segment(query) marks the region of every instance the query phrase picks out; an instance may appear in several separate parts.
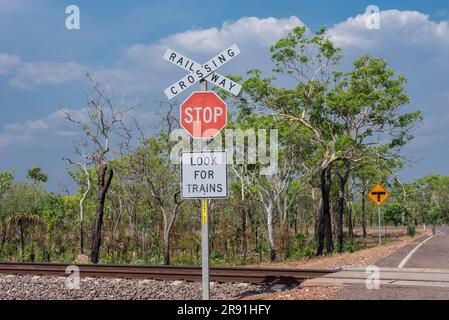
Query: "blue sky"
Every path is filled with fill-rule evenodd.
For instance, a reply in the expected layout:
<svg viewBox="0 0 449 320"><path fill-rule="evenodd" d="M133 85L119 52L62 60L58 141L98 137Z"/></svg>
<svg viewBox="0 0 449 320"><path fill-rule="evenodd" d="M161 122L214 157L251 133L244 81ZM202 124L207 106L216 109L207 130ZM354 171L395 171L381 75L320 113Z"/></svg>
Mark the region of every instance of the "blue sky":
<svg viewBox="0 0 449 320"><path fill-rule="evenodd" d="M346 57L345 66L362 54L368 53L387 58L395 69L409 78L408 90L412 98L410 109L423 108L425 120L415 133L417 138L406 150L406 154L417 161L416 165L401 172L402 179L407 180L431 173L449 174L448 164L449 146L447 139L449 131L449 6L447 1L319 1L159 1L112 1L0 0L0 169L16 169L16 177L23 178L28 167L41 166L50 175L49 188L56 191L60 185L72 183L65 172L67 166L60 158L71 154L76 134L61 118L58 110L68 107L82 114L83 103L80 86L84 72L89 71L101 82L133 101L137 99L142 102L141 117L150 129L154 127L153 112L157 111L156 99L164 99L163 89L184 74L161 59L163 51L167 46L203 61L212 56L226 46L235 42L242 48L242 55L220 73L241 73L253 67L271 70L267 47L295 26L303 24L312 30L325 25L339 46L344 48ZM371 3L382 9L380 30L368 30L362 26L365 9ZM81 12L81 29L70 31L65 28L65 7L72 4L78 5Z"/></svg>

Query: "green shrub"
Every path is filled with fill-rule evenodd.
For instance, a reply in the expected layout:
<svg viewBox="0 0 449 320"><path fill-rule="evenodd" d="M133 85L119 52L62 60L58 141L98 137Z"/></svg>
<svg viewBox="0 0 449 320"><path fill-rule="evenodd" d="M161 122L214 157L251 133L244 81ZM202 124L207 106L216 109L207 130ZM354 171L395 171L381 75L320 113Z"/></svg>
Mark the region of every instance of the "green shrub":
<svg viewBox="0 0 449 320"><path fill-rule="evenodd" d="M407 225L407 233L410 237L414 237L416 233L416 229L414 223L410 222Z"/></svg>
<svg viewBox="0 0 449 320"><path fill-rule="evenodd" d="M350 253L357 251L359 248L359 244L357 240L353 239L351 239L351 240L344 243L343 247L343 251L352 252Z"/></svg>
<svg viewBox="0 0 449 320"><path fill-rule="evenodd" d="M293 237L293 256L296 258L312 257L315 255L315 251L313 247L313 242L308 235L307 235L303 233L296 233Z"/></svg>

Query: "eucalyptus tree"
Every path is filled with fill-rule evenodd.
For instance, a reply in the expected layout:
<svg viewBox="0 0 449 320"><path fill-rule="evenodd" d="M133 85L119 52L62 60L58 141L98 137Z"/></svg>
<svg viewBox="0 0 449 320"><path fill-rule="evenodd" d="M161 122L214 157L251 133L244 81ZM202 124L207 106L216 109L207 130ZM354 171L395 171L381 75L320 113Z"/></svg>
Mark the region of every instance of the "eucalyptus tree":
<svg viewBox="0 0 449 320"><path fill-rule="evenodd" d="M359 162L368 154L367 149L377 151L376 156L382 158L397 155L403 145L412 138L410 132L415 122L420 116L419 111L404 113L399 109L409 101L403 85L406 81L404 77L396 75L384 60L365 56L355 61L352 70L348 72L337 72L336 68L342 58L341 49L334 45L323 27L309 38L305 27L297 27L286 37L278 41L271 49L273 61L276 65L275 72L290 77L294 84L293 88L278 88L273 85L273 78L262 79L260 71L252 71L252 77L244 82L244 88L256 106L262 106L288 121L298 129L298 135L307 130L311 140L307 142L315 152L307 155L307 161L316 161L317 173L321 195L321 210L317 227L318 238L317 255L323 254L325 241L328 254L333 251L332 231L330 212L330 194L332 182L332 169L337 162L347 163L342 167L347 171L342 174L341 185L343 190L352 164ZM343 241L340 234L339 242Z"/></svg>
<svg viewBox="0 0 449 320"><path fill-rule="evenodd" d="M176 142L171 140L170 136L173 130L179 128L179 122L172 112L177 105L169 103L160 105L167 108L160 115L161 119L160 124L161 125L160 132L156 135L147 137L143 131L137 123L135 132L129 131L129 138L125 148L130 155L129 162L130 169L137 183L145 189L152 198L154 206L159 212L162 218L163 230L164 264L169 266L170 262L170 238L183 201L181 197L178 174L179 170L179 166L171 162L170 154ZM134 146L133 139L137 137L137 142Z"/></svg>
<svg viewBox="0 0 449 320"><path fill-rule="evenodd" d="M13 196L12 189L14 178L13 173L7 170L0 171L0 219L2 227L1 237L0 242L0 252L1 254L6 240L7 228L6 218L7 219L9 199Z"/></svg>

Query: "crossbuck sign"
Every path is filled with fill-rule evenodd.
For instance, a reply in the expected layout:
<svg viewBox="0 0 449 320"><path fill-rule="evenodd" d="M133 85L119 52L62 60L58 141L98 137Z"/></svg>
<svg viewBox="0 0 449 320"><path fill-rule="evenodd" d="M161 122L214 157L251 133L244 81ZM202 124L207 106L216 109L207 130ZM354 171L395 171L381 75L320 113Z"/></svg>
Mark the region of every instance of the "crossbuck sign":
<svg viewBox="0 0 449 320"><path fill-rule="evenodd" d="M215 71L228 62L232 60L240 54L240 50L237 45L234 44L217 55L202 65L189 58L169 49L165 53L163 57L166 60L189 72L190 73L164 90L165 94L170 101L172 99L203 79L235 95L239 94L241 90L241 85L220 74Z"/></svg>

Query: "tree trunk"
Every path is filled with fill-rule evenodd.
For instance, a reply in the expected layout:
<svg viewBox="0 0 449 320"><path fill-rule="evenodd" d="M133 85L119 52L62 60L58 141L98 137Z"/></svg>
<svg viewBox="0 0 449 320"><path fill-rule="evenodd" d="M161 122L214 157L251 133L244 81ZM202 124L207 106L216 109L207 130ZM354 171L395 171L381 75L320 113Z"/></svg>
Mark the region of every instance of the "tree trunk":
<svg viewBox="0 0 449 320"><path fill-rule="evenodd" d="M361 219L363 238L365 239L367 235L366 224L366 187L364 187L363 191L362 189L362 194L361 215Z"/></svg>
<svg viewBox="0 0 449 320"><path fill-rule="evenodd" d="M276 254L274 238L273 217L273 209L274 205L271 198L270 200L269 198L269 204L267 208L266 207L267 215L267 221L268 237L270 248L270 256L271 262L275 262L276 258Z"/></svg>
<svg viewBox="0 0 449 320"><path fill-rule="evenodd" d="M80 219L80 230L79 228L80 236L80 253L83 254L84 254L84 226L83 228L84 223L83 219Z"/></svg>
<svg viewBox="0 0 449 320"><path fill-rule="evenodd" d="M348 233L350 238L353 238L354 236L354 232L353 227L354 225L352 213L353 206L353 202L352 195L349 194L348 197L349 198L347 204L347 213Z"/></svg>
<svg viewBox="0 0 449 320"><path fill-rule="evenodd" d="M23 221L21 218L19 221L20 236L21 250L21 256L22 262L24 259L24 252L25 248L24 237L24 230Z"/></svg>
<svg viewBox="0 0 449 320"><path fill-rule="evenodd" d="M331 223L330 208L330 204L331 178L331 167L326 167L321 170L320 181L320 186L322 198L321 205L321 211L319 223L318 234L318 240L317 255L322 255L324 248L324 241L326 241L326 249L328 254L333 252L332 229Z"/></svg>
<svg viewBox="0 0 449 320"><path fill-rule="evenodd" d="M247 218L248 214L247 213L249 208L246 207L242 208L242 214L241 212L242 218L242 228L243 246L243 264L247 263L246 262L247 256Z"/></svg>
<svg viewBox="0 0 449 320"><path fill-rule="evenodd" d="M3 223L2 228L2 234L0 246L0 255L3 251L3 248L6 241L7 228L7 224L5 223Z"/></svg>
<svg viewBox="0 0 449 320"><path fill-rule="evenodd" d="M312 185L311 197L312 196L313 215L314 237L316 242L318 243L319 237L319 229L321 213L321 206L317 205L317 203L315 193L315 189Z"/></svg>
<svg viewBox="0 0 449 320"><path fill-rule="evenodd" d="M95 228L94 228L92 245L91 256L91 261L96 264L98 263L102 237L102 227L103 223L104 207L107 193L111 184L113 176L113 169L109 170L107 181L105 179L108 167L101 158L100 162L100 166L98 176L98 190L99 194L96 215Z"/></svg>
<svg viewBox="0 0 449 320"><path fill-rule="evenodd" d="M340 169L340 172L338 173L339 183L338 199L337 218L337 232L338 248L338 252L342 252L343 250L344 239L343 220L345 201L345 190L349 175L350 169L350 165L349 161L344 161L344 167Z"/></svg>
<svg viewBox="0 0 449 320"><path fill-rule="evenodd" d="M338 198L337 219L337 232L338 248L338 252L342 253L343 249L344 238L343 223L343 217L344 211L345 197L344 193L345 183L342 178L341 176L340 178L339 185Z"/></svg>
<svg viewBox="0 0 449 320"><path fill-rule="evenodd" d="M170 265L170 240L169 242L170 236L170 232L166 232L165 234L164 232L164 265Z"/></svg>

